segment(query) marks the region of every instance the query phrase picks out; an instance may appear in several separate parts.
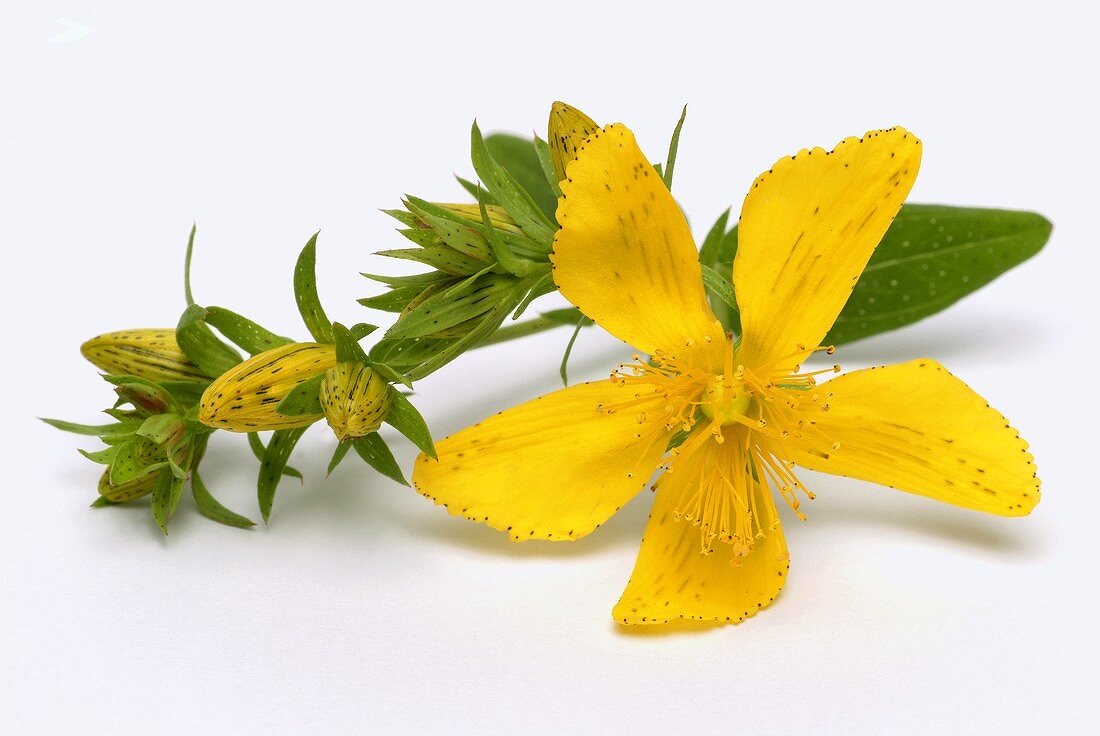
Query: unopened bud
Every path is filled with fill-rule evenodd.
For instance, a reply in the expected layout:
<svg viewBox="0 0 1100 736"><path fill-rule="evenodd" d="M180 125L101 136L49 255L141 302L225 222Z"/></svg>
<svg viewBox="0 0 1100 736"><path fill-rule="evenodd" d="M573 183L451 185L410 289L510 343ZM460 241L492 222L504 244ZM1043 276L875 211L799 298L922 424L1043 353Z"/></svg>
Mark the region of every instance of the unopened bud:
<svg viewBox="0 0 1100 736"><path fill-rule="evenodd" d="M559 181L566 180L566 166L575 159L579 148L587 138L600 130L600 126L578 109L559 101L553 103L549 117L548 132L548 142L552 164L556 175Z"/></svg>
<svg viewBox="0 0 1100 736"><path fill-rule="evenodd" d="M307 426L321 418L323 414L289 416L278 413L277 406L290 391L303 382L323 373L336 364L336 354L334 345L313 343L292 343L258 354L231 369L216 379L206 390L200 400L199 420L208 426L235 432L250 432L285 429Z"/></svg>
<svg viewBox="0 0 1100 736"><path fill-rule="evenodd" d="M385 418L390 406L390 386L386 381L367 366L356 362L342 362L327 371L321 387L320 398L328 422L339 440L365 436L377 430Z"/></svg>
<svg viewBox="0 0 1100 736"><path fill-rule="evenodd" d="M174 329L133 329L103 334L85 342L81 347L81 354L96 367L111 375L130 375L153 381L192 381L209 379L197 366L190 361L177 344Z"/></svg>

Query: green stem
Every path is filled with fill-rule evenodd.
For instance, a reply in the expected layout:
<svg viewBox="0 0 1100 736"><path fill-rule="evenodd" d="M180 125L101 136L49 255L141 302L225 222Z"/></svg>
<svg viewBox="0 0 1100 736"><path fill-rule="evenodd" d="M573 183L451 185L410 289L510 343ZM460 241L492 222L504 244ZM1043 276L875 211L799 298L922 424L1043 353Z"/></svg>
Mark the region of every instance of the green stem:
<svg viewBox="0 0 1100 736"><path fill-rule="evenodd" d="M574 308L567 308L549 312L536 318L500 327L491 336L473 347L481 347L504 342L564 326L576 327L580 312Z"/></svg>

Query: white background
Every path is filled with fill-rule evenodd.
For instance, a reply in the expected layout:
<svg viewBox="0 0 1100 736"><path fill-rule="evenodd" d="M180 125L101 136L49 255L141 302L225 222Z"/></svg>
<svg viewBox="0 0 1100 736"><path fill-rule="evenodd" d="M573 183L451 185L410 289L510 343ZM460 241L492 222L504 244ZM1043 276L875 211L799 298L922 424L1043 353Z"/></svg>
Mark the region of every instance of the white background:
<svg viewBox="0 0 1100 736"><path fill-rule="evenodd" d="M1095 384L1097 128L1095 23L1048 1L1027 7L872 3L848 7L715 10L715 4L448 4L444 7L296 4L297 10L196 1L179 5L40 2L2 12L0 205L4 259L4 478L0 507L0 720L10 733L176 733L515 732L649 733L1082 732L1092 726L1096 655ZM992 518L849 480L813 476L809 522L788 524L793 574L777 604L741 626L663 634L618 629L609 616L631 569L652 495L643 494L596 534L573 544L514 544L487 528L464 522L350 460L326 481L323 470L334 440L318 426L294 458L307 480L281 487L270 526L241 532L203 520L186 497L165 540L144 507L90 510L98 470L75 452L97 445L36 423L39 414L92 422L111 396L76 347L95 333L128 327L173 325L182 307L180 271L186 232L197 220L196 297L247 312L276 331L304 336L290 296L291 264L309 235L320 227L320 284L331 315L348 323L372 317L353 302L377 290L357 273L399 268L370 253L403 243L379 208L396 206L403 191L440 201L461 197L450 173L468 174L468 127L476 115L486 129L542 130L550 102L560 97L602 121L628 122L654 160L661 160L681 103L691 103L677 167L676 195L701 231L780 155L892 124L905 124L925 141L923 168L910 200L1036 209L1055 221L1054 237L1042 255L933 320L840 350L845 369L924 356L940 359L1006 413L1031 442L1044 482L1044 500L1028 519ZM439 436L554 386L565 331L469 355L419 385L419 404ZM204 466L207 483L226 504L255 518L254 462L240 437L218 437ZM629 350L593 330L581 336L573 367L576 378L601 376ZM393 438L400 461L410 467L410 445Z"/></svg>

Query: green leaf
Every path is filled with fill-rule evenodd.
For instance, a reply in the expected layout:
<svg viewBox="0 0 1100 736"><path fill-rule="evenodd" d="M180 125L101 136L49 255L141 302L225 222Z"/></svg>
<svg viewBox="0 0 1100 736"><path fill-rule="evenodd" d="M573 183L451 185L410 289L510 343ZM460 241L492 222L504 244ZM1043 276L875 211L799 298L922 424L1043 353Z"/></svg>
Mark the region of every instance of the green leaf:
<svg viewBox="0 0 1100 736"><path fill-rule="evenodd" d="M386 312L399 313L404 310L406 306L422 292L424 287L414 286L398 287L379 295L360 299L357 303L368 308Z"/></svg>
<svg viewBox="0 0 1100 736"><path fill-rule="evenodd" d="M262 462L266 453L266 447L263 442L258 433L248 433L248 442L251 449L256 458ZM295 478L299 480L304 480L303 476L299 471L288 465L283 468L283 475Z"/></svg>
<svg viewBox="0 0 1100 736"><path fill-rule="evenodd" d="M466 179L456 175L456 178L459 183L470 195L476 199L478 189L481 188L479 185ZM486 205L491 204L495 205L500 204L488 193L484 194Z"/></svg>
<svg viewBox="0 0 1100 736"><path fill-rule="evenodd" d="M90 505L89 504L90 508L103 508L105 507L119 505L117 502L110 501L110 500L102 496L98 496Z"/></svg>
<svg viewBox="0 0 1100 736"><path fill-rule="evenodd" d="M210 519L223 524L239 528L246 528L254 526L254 522L247 518L230 510L221 504L209 491L203 482L197 470L193 470L191 480L191 489L197 507L200 513Z"/></svg>
<svg viewBox="0 0 1100 736"><path fill-rule="evenodd" d="M370 366L372 370L380 375L390 383L399 383L407 387L412 388L412 381L407 376L393 368L384 362L380 362L372 357Z"/></svg>
<svg viewBox="0 0 1100 736"><path fill-rule="evenodd" d="M177 343L190 360L197 365L207 375L213 378L219 376L241 362L240 354L217 337L205 322L206 310L192 303L182 314L176 329Z"/></svg>
<svg viewBox="0 0 1100 736"><path fill-rule="evenodd" d="M471 128L471 156L473 165L484 186L488 188L493 196L527 235L539 242L550 243L557 228L555 223L534 201L529 193L517 183L514 177L495 160L487 147L476 122ZM542 180L541 167L535 171Z"/></svg>
<svg viewBox="0 0 1100 736"><path fill-rule="evenodd" d="M357 438L351 441L360 457L369 465L380 473L405 486L409 485L392 453L382 438L376 432L365 436Z"/></svg>
<svg viewBox="0 0 1100 736"><path fill-rule="evenodd" d="M192 292L190 276L194 242L197 229L197 225L193 223L188 240L185 254L184 275L185 300L187 307L195 304Z"/></svg>
<svg viewBox="0 0 1100 736"><path fill-rule="evenodd" d="M552 164L548 177L539 153L538 140L507 133L492 133L484 138L485 145L492 157L504 170L508 172L550 221L554 221L557 204L557 194L551 186L550 181L556 187L557 183L554 179ZM548 147L542 142L543 146L546 150L546 163L550 163Z"/></svg>
<svg viewBox="0 0 1100 736"><path fill-rule="evenodd" d="M331 330L336 348L336 358L338 363L353 362L368 366L372 363L355 337L347 328L338 322L331 325Z"/></svg>
<svg viewBox="0 0 1100 736"><path fill-rule="evenodd" d="M82 435L105 437L115 437L133 434L141 424L141 422L121 422L103 425L90 425L78 424L56 419L44 418L38 418L43 422L57 429L64 431Z"/></svg>
<svg viewBox="0 0 1100 736"><path fill-rule="evenodd" d="M269 519L276 490L283 475L290 455L307 428L294 428L274 431L261 461L261 466L258 479L258 500L262 516L266 524Z"/></svg>
<svg viewBox="0 0 1100 736"><path fill-rule="evenodd" d="M579 319L568 342L560 365L559 372L563 385L568 387L567 365L576 340L582 329L589 324L593 324L591 320L582 315Z"/></svg>
<svg viewBox="0 0 1100 736"><path fill-rule="evenodd" d="M935 205L905 204L867 265L852 294L826 339L827 344L846 343L913 323L940 311L1038 253L1048 240L1053 226L1047 219L1033 212Z"/></svg>
<svg viewBox="0 0 1100 736"><path fill-rule="evenodd" d="M721 275L714 269L706 265L702 265L701 267L704 286L708 292L715 295L720 298L724 304L735 311L738 309L733 286L731 281Z"/></svg>
<svg viewBox="0 0 1100 736"><path fill-rule="evenodd" d="M668 155L667 162L661 175L666 187L671 190L676 159L681 131L686 117L687 105L685 104L671 139Z"/></svg>
<svg viewBox="0 0 1100 736"><path fill-rule="evenodd" d="M708 232L700 249L700 260L703 265L713 267L720 262L719 257L720 246L725 235L731 209L727 208L719 217Z"/></svg>
<svg viewBox="0 0 1100 736"><path fill-rule="evenodd" d="M288 416L303 416L323 414L324 410L320 400L321 385L326 375L322 373L300 383L288 392L286 396L279 403L276 408L278 413Z"/></svg>
<svg viewBox="0 0 1100 736"><path fill-rule="evenodd" d="M406 396L391 386L390 391L391 404L384 421L396 429L413 443L419 449L431 457L436 459L436 453L431 433L427 423L419 412Z"/></svg>
<svg viewBox="0 0 1100 736"><path fill-rule="evenodd" d="M357 323L350 328L351 337L356 341L360 341L374 332L379 328L375 325L364 323Z"/></svg>
<svg viewBox="0 0 1100 736"><path fill-rule="evenodd" d="M290 344L292 340L276 335L254 322L232 311L216 306L206 307L205 322L215 328L231 341L242 348L252 356L283 345Z"/></svg>
<svg viewBox="0 0 1100 736"><path fill-rule="evenodd" d="M331 321L327 317L319 299L316 281L316 243L319 233L315 233L303 248L297 261L294 274L294 294L299 311L305 325L312 336L318 342L331 344L333 341Z"/></svg>
<svg viewBox="0 0 1100 736"><path fill-rule="evenodd" d="M333 455L328 465L326 476L329 476L344 459L352 447L352 441L342 441L338 443Z"/></svg>
<svg viewBox="0 0 1100 736"><path fill-rule="evenodd" d="M577 307L567 307L539 313L541 318L553 322L564 325L575 325L583 315Z"/></svg>

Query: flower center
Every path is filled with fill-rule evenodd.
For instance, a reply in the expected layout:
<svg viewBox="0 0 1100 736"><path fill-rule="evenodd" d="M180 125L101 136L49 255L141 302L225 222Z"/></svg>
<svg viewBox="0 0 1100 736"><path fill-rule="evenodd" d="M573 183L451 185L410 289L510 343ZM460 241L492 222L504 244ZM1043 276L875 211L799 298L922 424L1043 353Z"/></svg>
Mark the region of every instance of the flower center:
<svg viewBox="0 0 1100 736"><path fill-rule="evenodd" d="M706 418L723 426L741 423L752 413L756 411L755 402L743 381L737 380L725 380L723 376L716 376L710 379L702 395L700 409Z"/></svg>

